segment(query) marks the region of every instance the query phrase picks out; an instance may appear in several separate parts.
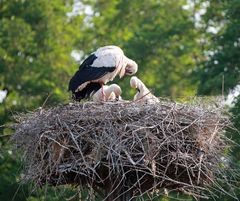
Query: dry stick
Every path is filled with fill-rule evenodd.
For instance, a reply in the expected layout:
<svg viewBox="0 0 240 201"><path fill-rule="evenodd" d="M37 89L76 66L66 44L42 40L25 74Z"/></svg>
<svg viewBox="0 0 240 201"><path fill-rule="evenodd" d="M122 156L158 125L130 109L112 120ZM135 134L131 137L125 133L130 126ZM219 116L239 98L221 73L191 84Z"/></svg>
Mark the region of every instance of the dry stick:
<svg viewBox="0 0 240 201"><path fill-rule="evenodd" d="M49 139L53 141L63 148L69 150L70 150L70 149L62 144L56 140L50 137L46 137Z"/></svg>
<svg viewBox="0 0 240 201"><path fill-rule="evenodd" d="M224 97L224 73L222 76L222 97Z"/></svg>
<svg viewBox="0 0 240 201"><path fill-rule="evenodd" d="M139 187L140 185L139 181L145 176L147 175L144 175L139 178L137 174L137 178L138 178L136 182L131 186L133 187L127 188L129 189L124 192L118 195L118 197L116 199L123 195L125 193L129 192L129 191L134 189L134 188L138 183ZM137 168L135 165L133 168L137 169ZM124 174L126 174L132 170L129 170L129 171Z"/></svg>
<svg viewBox="0 0 240 201"><path fill-rule="evenodd" d="M119 182L116 187L113 187L115 188L110 191L112 192L108 192L110 193L106 196L108 197L105 197L104 201L105 200L112 195L117 188L122 184L120 183L124 180L123 176L120 180L121 181L116 181L115 179L114 183L115 185L115 182Z"/></svg>
<svg viewBox="0 0 240 201"><path fill-rule="evenodd" d="M216 125L214 129L214 130L210 138L209 139L209 143L211 144L213 139L217 133L217 129L218 129ZM219 121L218 122L219 124Z"/></svg>
<svg viewBox="0 0 240 201"><path fill-rule="evenodd" d="M197 184L199 184L201 172L201 167L204 154L201 154L199 162L199 167L197 180Z"/></svg>
<svg viewBox="0 0 240 201"><path fill-rule="evenodd" d="M157 178L161 179L165 180L164 179L168 181L172 181L174 183L184 185L182 186L192 187L192 185L185 182L177 181L165 175L161 176L162 175L156 175ZM200 186L195 186L195 188L197 188L201 190L205 190L205 188ZM139 171L141 172L143 170L140 169Z"/></svg>
<svg viewBox="0 0 240 201"><path fill-rule="evenodd" d="M14 135L12 134L2 134L4 135L0 135L0 138L5 138L6 137L8 138Z"/></svg>
<svg viewBox="0 0 240 201"><path fill-rule="evenodd" d="M192 196L196 197L195 200L196 198L209 199L209 197L208 196L204 196L191 192L187 191L183 188L179 189L186 194Z"/></svg>
<svg viewBox="0 0 240 201"><path fill-rule="evenodd" d="M52 93L53 92L49 93L42 105L39 109L40 109L40 114L44 113L43 112L43 108L47 102L49 98L52 94Z"/></svg>
<svg viewBox="0 0 240 201"><path fill-rule="evenodd" d="M91 149L88 154L93 154L98 151L103 152L100 150L109 151L109 163L105 165L111 168L110 173L119 170L124 170L123 166L129 168L130 170L134 169L134 165L130 162L129 157L134 163L139 165L138 170L143 172L152 176L156 176L156 182L152 188L156 188L158 181L164 181L172 185L183 186L187 192L197 193L201 190L200 186L193 186L188 183L176 183L183 180L176 178L172 178L168 173L164 174L161 169L156 168L156 173L154 173L154 167L147 167L150 165L144 163L144 154L153 149L159 149L159 156L157 152L149 155L156 161L156 166L161 168L167 159L171 158L175 151L169 149L179 149L184 156L180 155L177 161L172 161L171 168L177 165L182 166L185 171L188 167L188 175L193 174L194 169L191 169L191 165L195 166L200 163L187 151L194 151L194 150L186 148L184 144L194 145L195 141L195 137L187 133L186 129L189 128L189 124L193 124L193 132L197 132L196 129L203 124L213 128L219 126L219 131L218 128L214 139L220 140L212 144L214 151L220 153L224 146L216 147L221 142L222 137L217 133L223 129L223 125L219 125L219 122L214 125L217 119L213 119L213 123L208 125L205 118L207 114L215 118L214 114L205 113L200 110L193 111L190 109L179 111L180 107L165 105L160 103L153 106L147 105L141 105L141 107L136 105L116 104L108 104L100 105L87 103L83 108L77 104L72 104L70 110L63 107L58 110L50 111L42 117L42 121L46 121L50 131L44 132L45 137L41 139L41 144L47 144L39 146L42 160L41 164L35 164L44 168L41 175L34 175L36 179L47 177L51 180L51 176L47 171L46 166L48 167L51 162L44 159L45 151L53 143L52 139L51 132L56 132L56 137L67 133L72 144L66 145L70 150L81 149L83 155L84 144L98 147L93 153ZM72 161L69 159L61 171L72 171L81 174L81 169L77 170L73 170L71 166L71 162L81 163L87 171L91 170L96 172L96 163L93 168L88 160L89 155L84 155L83 159L77 161L75 158L82 154L79 151ZM217 170L209 170L205 168L206 160L202 158L201 167L198 171L210 176L208 171L213 172ZM56 113L60 115L61 122L54 127L49 126L54 122ZM185 118L187 123L181 126L181 119L178 119L179 116ZM169 119L160 125L160 122L169 114ZM146 136L146 130L152 134ZM124 127L127 123L129 126L124 129ZM81 125L76 127L76 122ZM145 142L150 144L145 147ZM182 135L176 135L179 131ZM42 134L36 133L37 137ZM140 149L142 154L137 153ZM86 159L87 164L82 160ZM208 158L210 163L212 158ZM216 161L212 163L216 166ZM66 167L69 162L70 167ZM91 182L90 186L95 185ZM196 133L197 136L202 133ZM152 135L157 138L151 138ZM53 171L50 166L50 172ZM45 138L48 137L50 142ZM201 118L197 118L200 114ZM69 129L72 133L73 137L69 131ZM123 131L123 135L119 134ZM35 117L38 121L38 116ZM76 144L80 145L77 148ZM189 137L192 139L185 139Z"/></svg>
<svg viewBox="0 0 240 201"><path fill-rule="evenodd" d="M151 94L151 90L149 90L149 92L141 97L139 99L126 102L123 103L127 104L131 104L135 102L139 102L141 100L146 96L150 94Z"/></svg>
<svg viewBox="0 0 240 201"><path fill-rule="evenodd" d="M219 188L214 190L217 190L215 191L222 192L220 191L224 192L224 193L232 198L236 199L236 197L235 197L229 193L225 190L224 190L222 186L215 181L215 182L207 175L203 172L202 173L213 183L215 183L213 184Z"/></svg>
<svg viewBox="0 0 240 201"><path fill-rule="evenodd" d="M67 128L72 138L72 139L77 147L80 154L83 160L85 165L96 175L97 175L96 171L88 165L88 164L85 160L85 158L79 146L74 137L72 131L69 129L68 125L64 122L65 127Z"/></svg>

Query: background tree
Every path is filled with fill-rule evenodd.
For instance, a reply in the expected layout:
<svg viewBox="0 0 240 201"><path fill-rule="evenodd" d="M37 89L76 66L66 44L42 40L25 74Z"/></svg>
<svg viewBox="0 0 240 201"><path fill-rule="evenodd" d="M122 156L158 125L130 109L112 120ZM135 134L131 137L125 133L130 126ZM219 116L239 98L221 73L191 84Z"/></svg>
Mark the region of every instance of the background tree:
<svg viewBox="0 0 240 201"><path fill-rule="evenodd" d="M240 7L240 1L236 0L231 1L225 0L221 1L213 0L209 1L210 5L207 9L207 11L203 18L205 26L204 25L205 34L205 38L207 45L207 49L205 49L205 61L199 64L194 77L199 78L198 94L205 95L216 95L222 93L222 87L224 83L224 93L226 94L237 85L240 81L240 15L239 11Z"/></svg>
<svg viewBox="0 0 240 201"><path fill-rule="evenodd" d="M200 62L196 70L193 75L194 81L199 80L198 85L198 94L203 95L221 95L227 94L235 87L240 84L240 15L239 11L240 7L240 1L236 0L231 1L227 0L219 1L215 0L211 0L206 13L203 18L204 28L206 30L204 33L206 45L204 53L205 61ZM234 99L234 106L229 109L232 114L232 120L235 130L230 129L227 134L231 139L240 144L240 123L240 95ZM240 167L239 161L240 157L240 151L239 146L233 147L232 156L233 162ZM238 197L240 194L239 189L237 189ZM218 198L221 199L228 200L228 198Z"/></svg>
<svg viewBox="0 0 240 201"><path fill-rule="evenodd" d="M47 105L51 105L68 100L67 85L70 75L74 71L73 60L70 55L76 39L80 37L80 33L76 30L77 25L80 26L82 22L82 18L76 16L75 18L70 20L65 13L72 11L72 1L54 0L50 1L46 0L38 0L34 1L30 0L21 1L15 0L0 0L0 89L7 89L8 92L7 97L0 105L0 135L4 134L8 134L13 131L6 129L3 125L11 121L13 115L19 112L35 109L41 106L49 93L50 95ZM27 187L19 184L19 179L20 161L16 159L11 150L8 143L9 138L5 137L0 137L0 200L26 200L30 193Z"/></svg>
<svg viewBox="0 0 240 201"><path fill-rule="evenodd" d="M43 103L49 93L52 93L48 102L52 104L55 102L66 100L67 83L70 76L67 74L74 71L73 66L73 61L70 54L74 46L75 41L80 35L76 30L76 19L69 20L66 15L67 11L71 11L71 1L54 0L50 2L46 0L30 1L6 1L4 0L0 2L0 54L0 85L2 89L8 89L8 95L1 108L1 113L0 124L4 123L9 117L12 111L21 111L39 106ZM79 17L77 21L78 26L83 22Z"/></svg>
<svg viewBox="0 0 240 201"><path fill-rule="evenodd" d="M98 47L111 44L119 45L129 57L137 61L139 68L138 76L150 87L157 96L184 97L197 93L201 95L217 95L222 93L222 84L224 76L224 93L226 94L240 82L240 53L239 49L240 27L240 2L236 0L196 0L192 1L188 0L171 1L167 0L108 0L50 0L0 0L0 90L7 89L7 97L0 105L0 125L12 122L12 116L18 112L33 110L42 106L48 95L50 95L46 105L50 106L69 101L69 95L67 91L68 80L79 67L79 62ZM52 190L47 194L42 190L31 193L32 189L25 185L18 190L19 173L21 162L15 158L10 150L7 137L0 137L0 200L9 200L14 196L14 200L64 200L60 193L55 194ZM122 86L124 98L131 98L134 92L129 89L129 78L125 77L122 81L115 80ZM235 125L239 131L239 106L240 102L238 97L235 106L231 110L236 117ZM0 126L0 136L13 132L5 127ZM71 55L73 49L78 60L77 65ZM239 140L236 133L232 133L237 141ZM72 192L68 189L66 193L70 196ZM239 152L234 156L238 159Z"/></svg>

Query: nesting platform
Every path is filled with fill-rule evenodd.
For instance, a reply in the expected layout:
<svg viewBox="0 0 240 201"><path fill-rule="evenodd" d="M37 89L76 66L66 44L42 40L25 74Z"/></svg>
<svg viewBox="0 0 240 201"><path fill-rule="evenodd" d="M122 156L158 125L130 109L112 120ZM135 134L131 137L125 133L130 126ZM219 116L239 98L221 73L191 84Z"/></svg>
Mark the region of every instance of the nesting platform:
<svg viewBox="0 0 240 201"><path fill-rule="evenodd" d="M97 103L93 102L81 103L71 103L44 110L40 110L20 116L16 125L16 132L13 138L17 148L24 152L25 169L23 181L32 181L41 186L45 184L54 185L72 184L80 186L86 189L92 189L107 200L129 200L137 196L146 194L150 197L160 192L179 191L198 197L208 197L210 191L222 173L219 167L222 165L225 150L227 145L223 135L224 130L230 121L216 109L211 109L189 104L180 104L168 101L160 101L160 103L145 105L132 102L108 103Z"/></svg>

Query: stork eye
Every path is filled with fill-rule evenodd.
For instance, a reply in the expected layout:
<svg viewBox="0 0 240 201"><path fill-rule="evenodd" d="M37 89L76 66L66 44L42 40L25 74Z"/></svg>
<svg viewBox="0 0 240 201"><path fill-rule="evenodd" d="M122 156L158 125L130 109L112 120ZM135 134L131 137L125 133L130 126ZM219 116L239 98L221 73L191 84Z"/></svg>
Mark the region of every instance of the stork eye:
<svg viewBox="0 0 240 201"><path fill-rule="evenodd" d="M131 70L126 68L126 69L125 73L129 75L132 75L133 73Z"/></svg>
<svg viewBox="0 0 240 201"><path fill-rule="evenodd" d="M133 74L133 70L131 66L127 65L129 66L126 66L125 71L126 74L128 75L132 75Z"/></svg>

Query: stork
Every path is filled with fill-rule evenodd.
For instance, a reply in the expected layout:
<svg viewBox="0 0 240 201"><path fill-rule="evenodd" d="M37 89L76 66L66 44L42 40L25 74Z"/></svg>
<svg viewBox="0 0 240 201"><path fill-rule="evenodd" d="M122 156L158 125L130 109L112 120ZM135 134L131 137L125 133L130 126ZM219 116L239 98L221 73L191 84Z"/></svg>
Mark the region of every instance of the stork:
<svg viewBox="0 0 240 201"><path fill-rule="evenodd" d="M89 98L93 93L97 91L102 87L102 94L104 96L103 85L114 79L118 74L121 79L125 75L132 75L136 73L138 69L138 66L135 61L132 60L125 56L121 48L112 45L108 46L101 47L94 52L84 60L82 64L80 65L79 69L71 79L69 83L69 90L72 90L73 98L79 101L84 98Z"/></svg>
<svg viewBox="0 0 240 201"><path fill-rule="evenodd" d="M133 76L132 78L131 76L130 83L131 87L137 89L138 92L135 95L133 100L136 101L138 101L140 103L146 103L150 104L154 103L159 102L159 99L153 95L141 80L135 76Z"/></svg>
<svg viewBox="0 0 240 201"><path fill-rule="evenodd" d="M106 85L103 86L104 95L104 97L100 88L92 97L93 101L97 102L102 101L114 101L121 100L121 96L120 96L122 92L121 87L116 84L112 84L108 86Z"/></svg>

